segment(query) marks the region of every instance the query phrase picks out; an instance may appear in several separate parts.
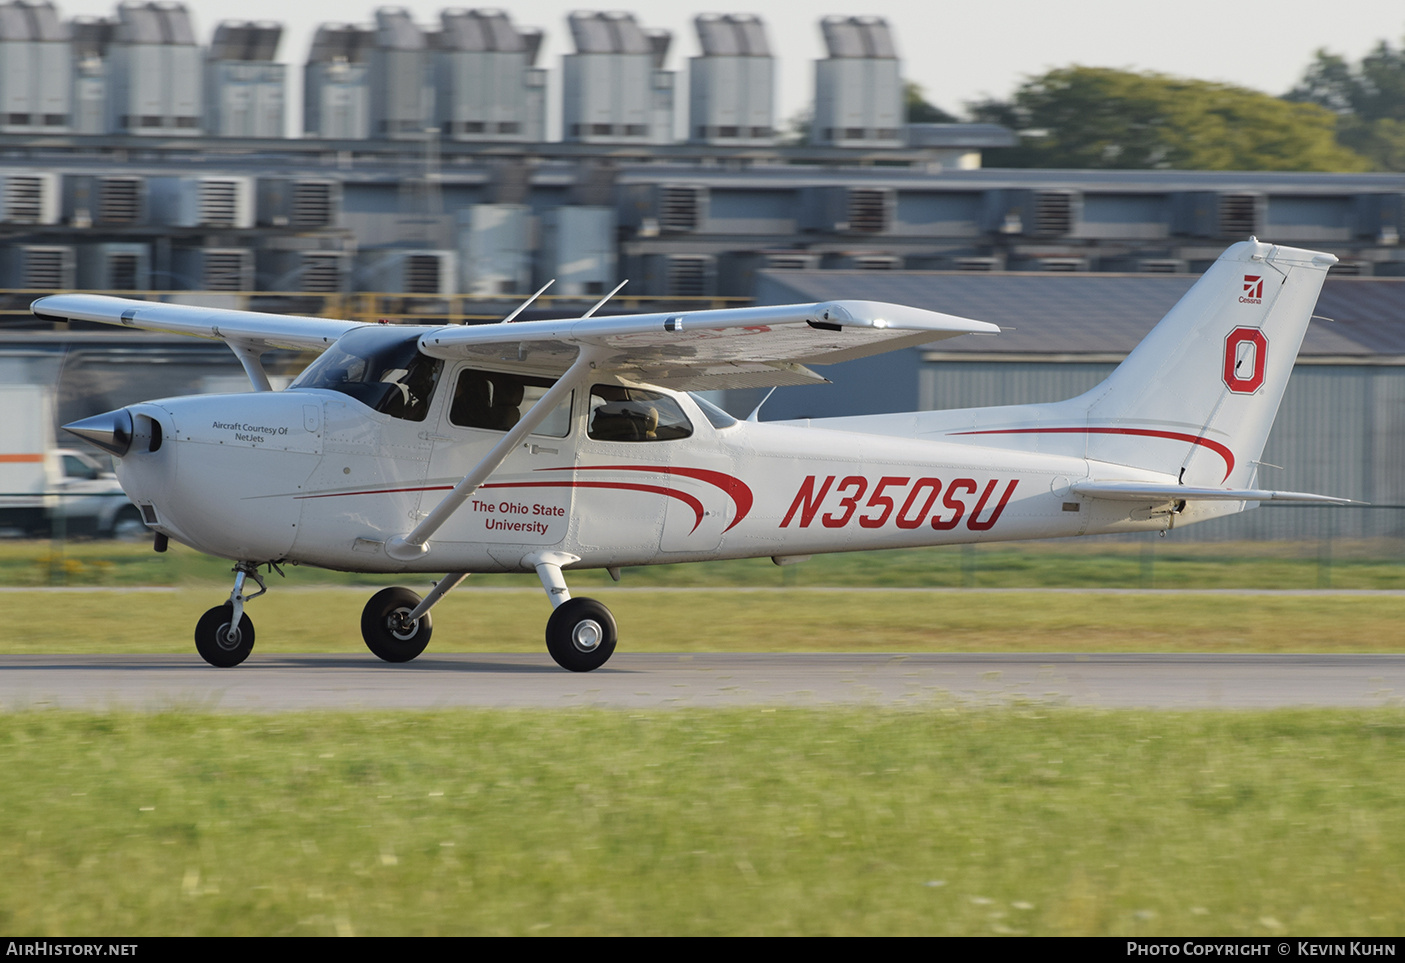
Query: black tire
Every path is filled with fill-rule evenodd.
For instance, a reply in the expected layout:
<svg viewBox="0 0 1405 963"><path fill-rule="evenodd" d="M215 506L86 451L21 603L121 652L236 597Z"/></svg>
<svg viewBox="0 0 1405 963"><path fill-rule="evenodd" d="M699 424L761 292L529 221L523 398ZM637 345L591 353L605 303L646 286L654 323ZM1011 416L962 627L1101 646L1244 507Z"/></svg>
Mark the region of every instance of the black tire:
<svg viewBox="0 0 1405 963"><path fill-rule="evenodd" d="M198 620L194 636L198 653L211 665L223 668L237 666L248 657L254 645L255 637L253 624L246 614L241 615L234 641L228 640L227 635L233 612L232 604L227 603L210 609Z"/></svg>
<svg viewBox="0 0 1405 963"><path fill-rule="evenodd" d="M426 613L408 627L398 628L392 618L397 614L406 615L418 605L421 599L416 593L404 587L392 587L380 591L369 600L363 611L361 622L363 638L370 651L385 662L400 663L411 661L424 651L432 636L432 622L430 614Z"/></svg>
<svg viewBox="0 0 1405 963"><path fill-rule="evenodd" d="M553 611L546 628L546 642L549 653L560 666L571 671L582 672L594 670L607 662L615 650L617 639L617 625L609 609L597 600L586 598L572 598L563 603Z"/></svg>

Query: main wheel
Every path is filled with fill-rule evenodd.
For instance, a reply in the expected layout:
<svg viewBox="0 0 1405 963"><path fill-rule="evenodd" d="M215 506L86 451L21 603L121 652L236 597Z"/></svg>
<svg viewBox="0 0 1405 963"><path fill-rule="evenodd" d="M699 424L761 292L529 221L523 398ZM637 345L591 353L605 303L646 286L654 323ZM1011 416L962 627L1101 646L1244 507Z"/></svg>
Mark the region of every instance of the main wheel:
<svg viewBox="0 0 1405 963"><path fill-rule="evenodd" d="M572 598L563 603L553 611L546 628L546 641L549 652L557 663L568 670L581 672L594 670L604 664L612 656L617 640L617 628L614 618L606 606L596 600L587 598Z"/></svg>
<svg viewBox="0 0 1405 963"><path fill-rule="evenodd" d="M393 587L380 591L369 600L363 611L361 622L363 638L369 650L385 662L400 663L410 661L423 652L431 638L432 621L428 612L413 622L406 622L405 618L421 601L419 596L407 588Z"/></svg>
<svg viewBox="0 0 1405 963"><path fill-rule="evenodd" d="M246 614L242 614L231 640L229 632L233 611L232 604L226 603L210 609L200 618L195 629L194 637L198 653L210 664L217 667L233 667L243 662L249 655L254 645L255 637L253 624Z"/></svg>

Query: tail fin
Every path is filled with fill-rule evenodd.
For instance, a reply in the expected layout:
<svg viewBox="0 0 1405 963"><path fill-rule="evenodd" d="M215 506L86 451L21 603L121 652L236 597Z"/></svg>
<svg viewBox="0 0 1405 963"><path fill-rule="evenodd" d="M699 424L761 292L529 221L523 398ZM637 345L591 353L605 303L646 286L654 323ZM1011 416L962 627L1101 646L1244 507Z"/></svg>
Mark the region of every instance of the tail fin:
<svg viewBox="0 0 1405 963"><path fill-rule="evenodd" d="M931 438L1072 455L1169 474L1187 485L1244 487L1250 485L1328 269L1338 260L1333 255L1268 244L1253 239L1231 246L1102 384L1078 397L1060 403L920 413L917 433Z"/></svg>
<svg viewBox="0 0 1405 963"><path fill-rule="evenodd" d="M1086 408L1089 458L1176 473L1187 484L1243 486L1251 484L1328 269L1337 260L1333 255L1261 243L1253 239L1230 247L1103 384L1073 402ZM1155 443L1179 440L1186 443L1177 446Z"/></svg>

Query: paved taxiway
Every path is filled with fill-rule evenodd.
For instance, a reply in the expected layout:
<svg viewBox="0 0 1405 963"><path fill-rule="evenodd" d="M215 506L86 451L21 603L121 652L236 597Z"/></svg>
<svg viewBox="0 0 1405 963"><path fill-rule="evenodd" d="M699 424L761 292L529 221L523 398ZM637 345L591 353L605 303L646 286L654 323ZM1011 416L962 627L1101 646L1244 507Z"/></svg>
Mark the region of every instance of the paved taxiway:
<svg viewBox="0 0 1405 963"><path fill-rule="evenodd" d="M584 675L562 671L544 654L427 655L405 665L382 664L369 655L267 655L257 653L235 669L214 669L191 655L0 655L0 708L156 709L181 707L223 711L279 711L303 709L421 709L470 706L659 708L746 705L925 705L957 702L979 704L1031 701L1085 706L1176 708L1263 708L1283 706L1386 706L1405 702L1405 655L1193 655L763 654L617 654L605 668Z"/></svg>

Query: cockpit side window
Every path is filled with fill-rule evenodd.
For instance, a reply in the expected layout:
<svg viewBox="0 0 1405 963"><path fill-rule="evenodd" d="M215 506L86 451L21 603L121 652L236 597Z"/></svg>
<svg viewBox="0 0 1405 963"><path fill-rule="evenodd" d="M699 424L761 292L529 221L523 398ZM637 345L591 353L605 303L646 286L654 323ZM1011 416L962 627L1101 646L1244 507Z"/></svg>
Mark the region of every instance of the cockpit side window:
<svg viewBox="0 0 1405 963"><path fill-rule="evenodd" d="M451 424L460 427L507 431L516 425L524 413L533 407L554 383L553 379L507 373L465 369L458 376L448 415ZM534 434L564 437L570 432L571 400L568 398L547 415L546 419L534 429Z"/></svg>
<svg viewBox="0 0 1405 963"><path fill-rule="evenodd" d="M596 384L591 388L590 411L587 433L591 439L609 441L660 441L687 438L693 434L693 425L673 398L658 392L624 386Z"/></svg>
<svg viewBox="0 0 1405 963"><path fill-rule="evenodd" d="M425 420L443 365L442 361L418 352L418 335L383 327L368 327L350 331L329 348L290 385L289 389L320 388L344 393L379 412L400 419L417 422Z"/></svg>

